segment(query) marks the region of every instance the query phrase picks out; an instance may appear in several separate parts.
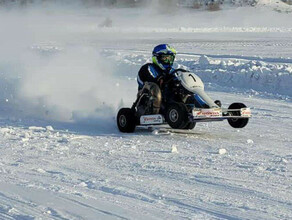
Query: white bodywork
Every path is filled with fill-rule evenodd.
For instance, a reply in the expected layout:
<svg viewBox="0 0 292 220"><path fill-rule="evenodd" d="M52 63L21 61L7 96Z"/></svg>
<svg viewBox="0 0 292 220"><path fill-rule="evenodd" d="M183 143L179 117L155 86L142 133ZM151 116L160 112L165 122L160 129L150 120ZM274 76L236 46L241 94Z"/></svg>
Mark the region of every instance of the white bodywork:
<svg viewBox="0 0 292 220"><path fill-rule="evenodd" d="M191 92L200 96L210 107L211 108L195 108L192 113L193 115L193 119L196 120L209 119L207 120L213 119L217 119L221 120L231 118L240 118L242 117L247 118L251 117L251 113L250 108L246 108L238 109L240 112L240 116L230 116L228 113L228 109L223 109L214 103L214 101L205 93L204 89L204 85L201 79L195 74L191 72L187 72L179 71L177 73L177 77L183 87L187 90Z"/></svg>
<svg viewBox="0 0 292 220"><path fill-rule="evenodd" d="M189 91L200 96L211 108L218 108L219 106L215 104L213 100L205 93L204 89L204 85L201 79L195 74L190 72L186 72L178 71L177 73L177 77L178 79L181 83L184 88Z"/></svg>

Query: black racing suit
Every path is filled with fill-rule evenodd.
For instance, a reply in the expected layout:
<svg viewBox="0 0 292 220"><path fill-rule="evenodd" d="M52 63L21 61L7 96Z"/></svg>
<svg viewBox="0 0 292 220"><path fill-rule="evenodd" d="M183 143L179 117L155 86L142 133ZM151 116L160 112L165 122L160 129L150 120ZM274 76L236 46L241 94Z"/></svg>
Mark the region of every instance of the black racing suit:
<svg viewBox="0 0 292 220"><path fill-rule="evenodd" d="M173 73L174 69L171 69L169 73L167 73L160 69L159 67L152 63L147 63L141 67L138 73L137 81L138 83L138 90L141 90L145 84L145 82L150 82L155 83L160 87L161 85L160 81L163 77L164 82L171 78L175 76L171 73Z"/></svg>
<svg viewBox="0 0 292 220"><path fill-rule="evenodd" d="M144 92L145 91L151 92L150 93L150 97L152 104L151 102L152 107L151 114L158 114L160 110L162 100L162 96L165 94L161 92L163 86L164 88L164 83L165 81L175 76L171 73L175 70L171 69L170 73L167 73L162 70L157 66L156 65L151 63L147 63L140 68L137 78L139 94Z"/></svg>
<svg viewBox="0 0 292 220"><path fill-rule="evenodd" d="M166 99L179 101L181 98L172 93L171 89L172 85L178 79L175 75L176 70L172 68L168 74L159 68L159 67L152 63L147 63L140 68L137 79L138 85L138 89L140 92L144 88L151 92L152 97L153 101L154 113L158 113L162 102L167 101ZM192 104L199 108L207 108L209 107L205 101L199 96L194 94L189 96L189 98L184 102ZM185 69L181 71L186 71ZM169 79L174 79L172 81Z"/></svg>

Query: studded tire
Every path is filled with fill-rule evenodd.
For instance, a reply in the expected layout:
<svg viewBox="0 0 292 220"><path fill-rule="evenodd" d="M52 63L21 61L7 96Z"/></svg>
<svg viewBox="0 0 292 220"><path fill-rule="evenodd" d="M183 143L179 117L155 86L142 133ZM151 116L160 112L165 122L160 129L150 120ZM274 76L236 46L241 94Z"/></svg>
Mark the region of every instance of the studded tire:
<svg viewBox="0 0 292 220"><path fill-rule="evenodd" d="M130 133L134 132L136 126L135 113L132 109L128 108L123 108L119 110L117 117L117 125L120 131L126 133Z"/></svg>

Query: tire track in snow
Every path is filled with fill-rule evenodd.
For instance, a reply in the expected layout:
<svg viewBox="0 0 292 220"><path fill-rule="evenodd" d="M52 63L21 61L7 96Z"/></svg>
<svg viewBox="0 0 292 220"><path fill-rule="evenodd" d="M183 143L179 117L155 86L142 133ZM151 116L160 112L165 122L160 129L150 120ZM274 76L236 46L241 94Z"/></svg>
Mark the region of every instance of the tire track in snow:
<svg viewBox="0 0 292 220"><path fill-rule="evenodd" d="M238 194L241 196L240 201L244 203L246 201L250 201L250 198L254 198L252 202L257 204L261 204L260 208L263 209L266 207L279 207L283 208L289 212L292 208L291 203L288 203L285 201L277 199L270 195L253 189L246 188L246 185L237 185L225 183L225 179L223 182L216 180L216 178L206 179L205 177L197 176L194 178L190 178L186 173L180 172L169 172L164 169L160 172L156 168L155 171L150 173L146 170L141 170L137 171L140 175L147 176L147 175L153 177L154 175L156 179L170 179L170 183L171 182L179 180L180 183L184 182L187 188L193 186L197 189L201 189L205 191L216 191L215 195L221 195L225 196L228 195L232 198L238 198ZM266 219L279 218L274 216L271 217L264 213L263 210L246 207L235 206L227 208L235 215L228 216L236 219L239 215L242 210L249 211L249 213L245 212L239 219L245 219L249 214L251 219ZM139 200L141 197L141 193L144 197L156 199L161 197L154 195L148 192L138 190L135 197L132 191L135 191L135 188L129 188L132 192L132 198ZM218 205L211 203L205 203L198 207L207 207L210 205L215 207L214 210L220 210L220 204ZM119 195L123 196L128 194L127 193L129 186L124 186L126 189L123 191L119 190ZM178 194L176 197L180 198L184 195L192 195L182 187L183 194ZM195 208L198 202L197 200L192 203L187 204L190 209L194 203ZM173 199L169 199L173 205L174 202ZM220 213L215 212L218 218ZM222 215L226 215L227 218L227 214L221 213ZM180 203L179 207L182 207L182 204ZM237 209L241 210L240 212Z"/></svg>
<svg viewBox="0 0 292 220"><path fill-rule="evenodd" d="M104 210L96 208L88 204L75 200L76 199L62 197L63 199L68 201L73 202L73 203L83 207L88 208L95 211L99 212L108 216L114 217L119 219L128 220L129 218L124 217L109 211Z"/></svg>
<svg viewBox="0 0 292 220"><path fill-rule="evenodd" d="M165 204L175 206L181 209L186 209L195 213L199 211L213 215L219 218L231 219L235 220L240 219L278 219L278 216L270 216L270 214L266 214L258 209L252 209L248 207L228 207L224 210L222 208L222 204L216 204L213 202L209 203L197 200L197 199L190 202L181 202L184 201L189 201L191 198L184 198L184 195L190 195L190 192L180 189L185 193L181 194L176 194L176 198L181 198L177 199L171 197L154 194L125 186L125 190L117 190L113 188L110 190L106 190L106 192L116 195L128 197L150 203L156 203L163 198L162 202ZM260 192L240 186L221 184L213 178L210 180L204 180L205 177L198 176L189 179L185 177L171 175L172 181L179 179L190 187L191 185L195 186L195 189L201 189L212 192L216 191L216 196L229 194L230 198L236 198L241 194L241 201L247 201L252 197L254 203L261 204L265 207L270 206L285 208L287 211L292 210L292 203L276 200L268 194ZM127 188L133 192L129 195ZM151 200L143 198L152 198Z"/></svg>
<svg viewBox="0 0 292 220"><path fill-rule="evenodd" d="M50 192L46 192L46 190L41 191L38 189L23 187L16 185L12 187L17 193L21 192L22 195L31 193L36 195L33 195L29 202L25 197L28 195L20 198L14 198L9 191L9 195L7 195L0 193L0 212L0 216L6 217L7 216L12 218L10 219L26 219L28 220L37 218L42 219L56 219L60 220L79 219L85 219L84 216L79 216L74 213L74 208L76 211L80 209L84 212L87 208L87 212L96 213L95 216L99 218L121 219L125 220L129 218L127 218L107 210L112 210L109 208L97 208L90 204L90 201L87 203L72 198L70 194L59 194L55 196ZM51 204L57 207L62 204L67 204L65 205L72 208L66 211L66 217L54 208L47 207L45 206ZM11 209L19 210L19 212L24 214L19 214L8 213ZM7 188L6 184L2 184L1 190ZM37 205L32 201L36 201L40 205ZM13 203L13 207L9 205ZM24 190L26 192L23 194ZM1 208L2 207L7 207L5 208ZM8 187L12 185L10 184ZM27 191L29 188L29 192Z"/></svg>
<svg viewBox="0 0 292 220"><path fill-rule="evenodd" d="M35 219L35 217L41 218L44 214L42 213L36 209L36 205L29 201L23 201L22 202L23 198L15 198L11 195L7 195L3 193L0 192L0 208L0 216L6 217L2 219L21 219L30 220ZM25 213L27 214L18 214L18 212ZM2 208L5 207L7 208Z"/></svg>

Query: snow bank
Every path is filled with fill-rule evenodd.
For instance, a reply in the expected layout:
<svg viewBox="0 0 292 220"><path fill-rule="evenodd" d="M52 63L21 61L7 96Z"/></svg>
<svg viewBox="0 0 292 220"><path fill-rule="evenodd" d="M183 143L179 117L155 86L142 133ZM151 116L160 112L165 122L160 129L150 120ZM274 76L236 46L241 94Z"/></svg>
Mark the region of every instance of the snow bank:
<svg viewBox="0 0 292 220"><path fill-rule="evenodd" d="M186 61L182 59L179 63L187 67L192 71L197 74L202 78L204 82L208 82L215 83L222 86L226 86L238 88L251 89L258 91L284 95L292 96L291 84L292 82L292 66L289 64L267 63L262 61L253 60L251 61L236 59L210 59L204 55L197 61Z"/></svg>
<svg viewBox="0 0 292 220"><path fill-rule="evenodd" d="M292 11L292 6L287 4L282 1L278 0L279 1L271 0L259 0L256 6L258 8L263 8L270 9L274 10L278 12L291 13Z"/></svg>
<svg viewBox="0 0 292 220"><path fill-rule="evenodd" d="M216 55L212 56L202 55L201 56L181 53L176 57L175 68L183 68L188 69L200 76L205 83L211 83L225 87L249 90L256 94L257 92L270 93L282 96L292 96L292 91L291 87L292 79L292 60L289 58L272 58L252 57L244 56L240 59L241 56L234 56L235 58L231 55L226 56L224 55ZM117 61L120 66L140 66L144 63L150 61L147 55L140 55L141 52L131 53L125 51L123 54L118 52L119 56L117 57L108 52L106 56L109 56ZM132 73L135 77L137 71ZM117 52L111 52L114 54Z"/></svg>

